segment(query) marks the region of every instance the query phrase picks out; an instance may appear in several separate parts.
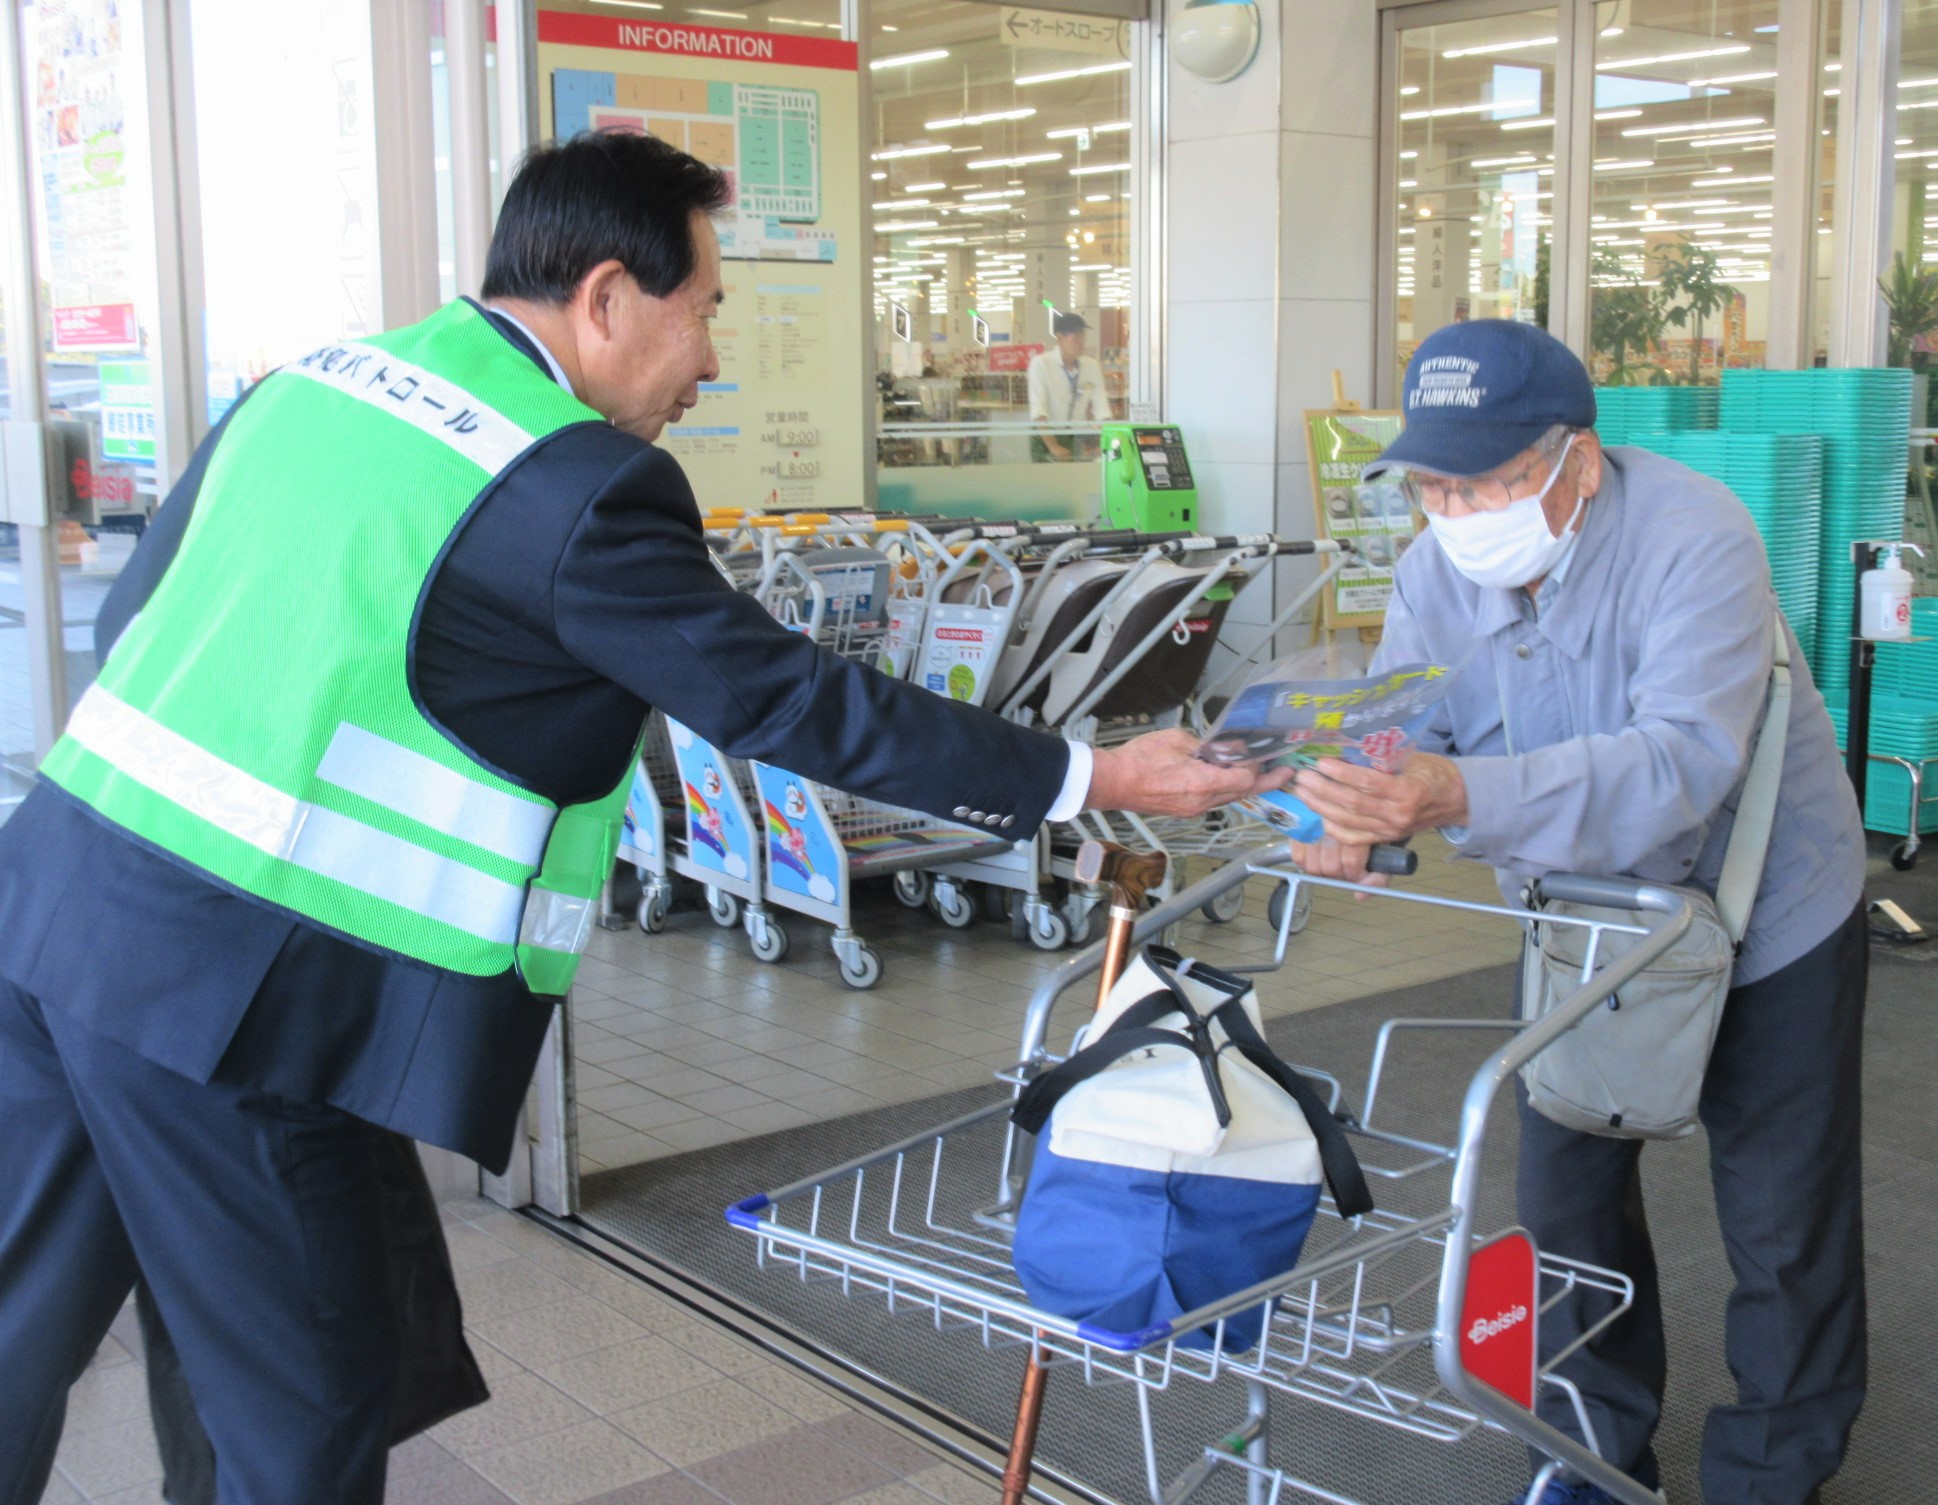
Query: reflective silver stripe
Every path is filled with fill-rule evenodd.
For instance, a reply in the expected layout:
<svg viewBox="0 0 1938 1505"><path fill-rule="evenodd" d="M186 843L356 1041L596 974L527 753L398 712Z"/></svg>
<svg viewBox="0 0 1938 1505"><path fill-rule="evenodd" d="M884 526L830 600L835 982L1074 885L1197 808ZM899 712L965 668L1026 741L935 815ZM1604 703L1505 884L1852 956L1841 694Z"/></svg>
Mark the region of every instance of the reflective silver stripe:
<svg viewBox="0 0 1938 1505"><path fill-rule="evenodd" d="M317 771L319 778L449 835L535 870L539 864L556 812L553 806L490 788L431 758L345 721L339 725Z"/></svg>
<svg viewBox="0 0 1938 1505"><path fill-rule="evenodd" d="M510 946L518 936L525 890L349 817L300 801L221 759L95 684L85 693L68 724L69 737L131 779L211 825L267 854L489 941Z"/></svg>
<svg viewBox="0 0 1938 1505"><path fill-rule="evenodd" d="M518 937L519 945L573 954L582 953L588 944L594 901L534 885L530 891Z"/></svg>
<svg viewBox="0 0 1938 1505"><path fill-rule="evenodd" d="M331 810L310 805L288 856L293 864L488 941L510 945L518 934L525 890Z"/></svg>
<svg viewBox="0 0 1938 1505"><path fill-rule="evenodd" d="M533 436L465 390L419 366L360 342L327 345L281 368L283 372L307 377L408 423L440 441L494 476L533 442Z"/></svg>
<svg viewBox="0 0 1938 1505"><path fill-rule="evenodd" d="M65 730L74 741L148 789L224 831L273 856L283 857L301 819L302 803L209 752L132 707L97 684L85 691Z"/></svg>

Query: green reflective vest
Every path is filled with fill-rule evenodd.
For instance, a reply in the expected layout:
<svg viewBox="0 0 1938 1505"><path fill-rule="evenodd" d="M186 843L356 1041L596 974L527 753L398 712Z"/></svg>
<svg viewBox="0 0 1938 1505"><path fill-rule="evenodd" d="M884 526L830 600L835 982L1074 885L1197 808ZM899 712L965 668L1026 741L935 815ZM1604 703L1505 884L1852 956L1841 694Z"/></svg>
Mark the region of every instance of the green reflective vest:
<svg viewBox="0 0 1938 1505"><path fill-rule="evenodd" d="M364 342L326 346L265 379L215 448L180 550L148 604L128 627L41 771L116 824L235 888L363 942L456 972L494 976L515 966L534 993L562 993L570 983L615 846L627 781L603 801L562 809L484 768L427 718L414 697L407 652L414 618L436 563L481 492L537 438L597 416L510 345L473 306L457 301L423 322Z"/></svg>

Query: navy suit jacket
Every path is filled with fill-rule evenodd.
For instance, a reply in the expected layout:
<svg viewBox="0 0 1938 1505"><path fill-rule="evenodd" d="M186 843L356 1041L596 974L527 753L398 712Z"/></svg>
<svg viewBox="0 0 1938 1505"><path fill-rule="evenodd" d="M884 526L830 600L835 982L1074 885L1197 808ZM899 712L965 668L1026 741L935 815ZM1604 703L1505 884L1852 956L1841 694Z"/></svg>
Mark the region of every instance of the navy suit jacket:
<svg viewBox="0 0 1938 1505"><path fill-rule="evenodd" d="M427 583L413 628L409 675L424 713L483 765L561 805L598 797L619 782L647 709L665 710L735 756L759 759L875 799L943 815L960 806L1015 817L1015 834L1032 832L1058 794L1069 763L1064 744L831 655L781 627L712 566L690 486L673 457L602 422L573 425L535 443L482 493ZM0 830L0 974L99 1033L197 1081L218 1080L333 1106L501 1168L552 1008L509 973L483 979L443 971L356 942L219 884L43 782ZM210 435L156 517L100 616L103 652L158 582L189 523L209 457L243 403ZM495 318L511 359L540 359L514 327Z"/></svg>

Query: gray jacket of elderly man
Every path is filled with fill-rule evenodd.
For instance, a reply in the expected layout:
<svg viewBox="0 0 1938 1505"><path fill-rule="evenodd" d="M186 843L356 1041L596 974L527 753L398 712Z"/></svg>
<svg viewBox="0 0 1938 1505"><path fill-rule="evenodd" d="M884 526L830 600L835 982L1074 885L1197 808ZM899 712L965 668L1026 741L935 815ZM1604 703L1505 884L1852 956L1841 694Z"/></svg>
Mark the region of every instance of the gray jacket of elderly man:
<svg viewBox="0 0 1938 1505"><path fill-rule="evenodd" d="M1765 550L1748 511L1722 484L1642 449L1605 450L1603 480L1559 580L1549 579L1532 602L1524 590L1480 589L1459 573L1429 535L1402 555L1375 669L1425 661L1461 665L1452 690L1422 745L1460 758L1470 823L1449 833L1466 856L1491 863L1511 896L1524 878L1558 869L1715 889L1768 692L1776 604ZM1791 634L1792 699L1782 782L1765 869L1733 980L1738 987L1769 975L1807 953L1848 920L1863 888L1864 846L1859 816L1820 693Z"/></svg>

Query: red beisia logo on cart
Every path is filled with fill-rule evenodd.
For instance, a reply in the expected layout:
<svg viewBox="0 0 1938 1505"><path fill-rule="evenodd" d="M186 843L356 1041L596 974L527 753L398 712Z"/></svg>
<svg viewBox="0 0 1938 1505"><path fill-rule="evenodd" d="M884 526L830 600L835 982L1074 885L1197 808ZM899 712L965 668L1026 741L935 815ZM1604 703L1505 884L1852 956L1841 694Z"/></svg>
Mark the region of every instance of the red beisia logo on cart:
<svg viewBox="0 0 1938 1505"><path fill-rule="evenodd" d="M1535 1247L1525 1232L1509 1231L1475 1250L1471 1258L1460 1331L1462 1365L1473 1375L1523 1407L1532 1410L1536 1383L1538 1290L1538 1263Z"/></svg>

